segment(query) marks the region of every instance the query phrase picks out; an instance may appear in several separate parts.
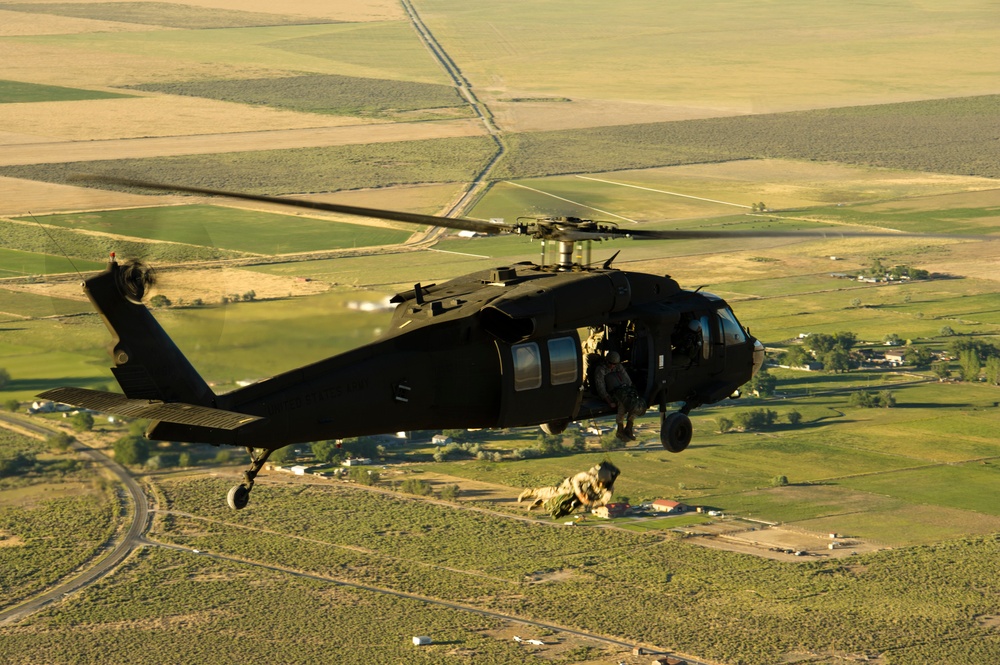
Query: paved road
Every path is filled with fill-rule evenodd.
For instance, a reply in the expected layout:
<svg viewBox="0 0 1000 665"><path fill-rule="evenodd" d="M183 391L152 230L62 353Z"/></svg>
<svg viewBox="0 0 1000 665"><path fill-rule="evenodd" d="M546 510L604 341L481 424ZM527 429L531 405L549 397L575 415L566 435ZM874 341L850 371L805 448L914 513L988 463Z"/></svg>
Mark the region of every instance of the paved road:
<svg viewBox="0 0 1000 665"><path fill-rule="evenodd" d="M0 626L12 623L40 609L55 600L95 582L117 566L137 547L143 544L142 536L148 525L148 505L144 491L123 467L101 452L75 442L74 448L112 472L124 485L133 506L130 517L131 521L125 534L108 553L95 560L90 568L75 577L65 580L47 591L16 606L0 611ZM5 414L0 414L0 420L19 429L34 432L47 438L54 430Z"/></svg>

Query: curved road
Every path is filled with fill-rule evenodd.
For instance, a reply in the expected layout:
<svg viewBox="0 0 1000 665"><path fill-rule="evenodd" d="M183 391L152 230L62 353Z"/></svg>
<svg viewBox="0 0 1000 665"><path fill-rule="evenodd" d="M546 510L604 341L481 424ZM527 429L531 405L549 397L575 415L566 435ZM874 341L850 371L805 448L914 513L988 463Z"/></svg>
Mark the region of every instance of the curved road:
<svg viewBox="0 0 1000 665"><path fill-rule="evenodd" d="M51 602L97 581L118 565L138 546L143 545L142 535L148 526L148 505L144 491L123 467L99 451L92 449L77 442L73 444L73 448L109 470L123 483L130 497L133 508L130 523L124 537L120 539L109 553L98 560L91 568L76 576L62 582L45 592L17 605L0 611L0 626L14 622L40 609ZM1 413L0 419L20 429L29 431L46 437L52 434L53 430Z"/></svg>

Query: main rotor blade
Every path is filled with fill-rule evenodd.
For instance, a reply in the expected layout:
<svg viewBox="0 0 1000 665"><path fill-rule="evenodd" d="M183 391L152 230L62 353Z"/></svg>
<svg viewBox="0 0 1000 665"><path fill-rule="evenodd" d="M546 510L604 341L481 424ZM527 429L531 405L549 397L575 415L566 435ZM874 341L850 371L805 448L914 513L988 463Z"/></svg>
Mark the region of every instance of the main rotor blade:
<svg viewBox="0 0 1000 665"><path fill-rule="evenodd" d="M287 198L265 195L258 195L182 185L175 185L123 178L97 175L80 175L69 178L75 181L167 191L226 197L244 200L278 204L301 208L424 225L438 226L493 235L512 232L513 228L505 224L498 224L466 218L450 218L446 217L320 202L297 198Z"/></svg>
<svg viewBox="0 0 1000 665"><path fill-rule="evenodd" d="M829 228L830 229L800 230L763 229L759 230L747 229L738 230L712 229L662 230L622 229L614 237L628 237L644 240L728 239L751 238L803 238L826 239L875 237L977 240L992 239L996 236L919 233L910 233L901 231L885 230L860 231Z"/></svg>

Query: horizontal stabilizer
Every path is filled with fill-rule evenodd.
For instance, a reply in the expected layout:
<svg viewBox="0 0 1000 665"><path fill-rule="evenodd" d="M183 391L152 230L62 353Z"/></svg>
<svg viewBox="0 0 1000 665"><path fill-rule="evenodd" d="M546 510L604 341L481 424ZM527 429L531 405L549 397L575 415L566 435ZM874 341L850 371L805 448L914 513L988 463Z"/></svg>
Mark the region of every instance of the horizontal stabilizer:
<svg viewBox="0 0 1000 665"><path fill-rule="evenodd" d="M130 418L139 418L202 427L229 430L235 430L245 425L262 419L262 417L179 402L165 402L142 399L130 399L120 394L73 387L62 387L49 390L38 395L40 398Z"/></svg>

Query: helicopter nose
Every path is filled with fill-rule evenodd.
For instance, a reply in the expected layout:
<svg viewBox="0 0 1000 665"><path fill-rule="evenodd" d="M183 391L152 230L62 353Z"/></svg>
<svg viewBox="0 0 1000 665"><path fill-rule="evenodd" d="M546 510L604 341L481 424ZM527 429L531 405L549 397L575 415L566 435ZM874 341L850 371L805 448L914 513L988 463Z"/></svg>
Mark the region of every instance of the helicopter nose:
<svg viewBox="0 0 1000 665"><path fill-rule="evenodd" d="M757 374L763 364L765 352L764 351L764 347L760 341L754 338L753 361L753 365L752 376Z"/></svg>

